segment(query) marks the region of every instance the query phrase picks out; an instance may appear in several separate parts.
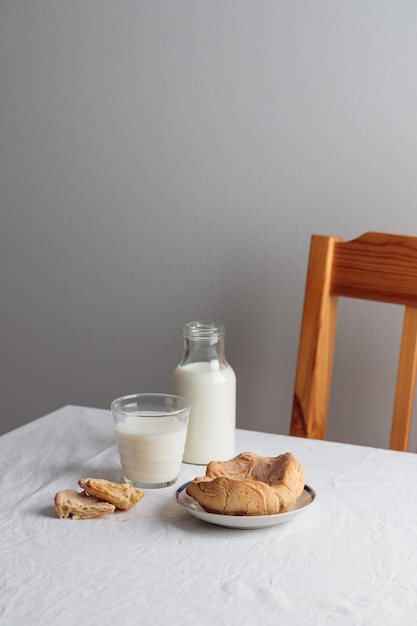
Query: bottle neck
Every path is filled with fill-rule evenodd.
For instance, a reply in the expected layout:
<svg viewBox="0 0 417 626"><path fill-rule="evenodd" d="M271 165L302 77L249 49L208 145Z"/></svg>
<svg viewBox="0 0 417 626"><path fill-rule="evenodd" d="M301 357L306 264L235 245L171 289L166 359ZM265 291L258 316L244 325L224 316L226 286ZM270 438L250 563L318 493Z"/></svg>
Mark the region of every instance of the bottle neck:
<svg viewBox="0 0 417 626"><path fill-rule="evenodd" d="M225 354L225 329L223 325L212 322L191 322L186 324L183 330L184 342L184 351L183 358L181 365L200 362L217 362L224 365L227 365Z"/></svg>

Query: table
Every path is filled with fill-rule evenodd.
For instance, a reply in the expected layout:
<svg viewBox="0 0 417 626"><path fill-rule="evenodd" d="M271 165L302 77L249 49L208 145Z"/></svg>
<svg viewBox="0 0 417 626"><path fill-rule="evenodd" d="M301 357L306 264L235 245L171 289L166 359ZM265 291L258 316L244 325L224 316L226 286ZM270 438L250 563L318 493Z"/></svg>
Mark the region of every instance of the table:
<svg viewBox="0 0 417 626"><path fill-rule="evenodd" d="M78 488L78 478L97 477L122 482L110 411L74 406L67 406L0 437L1 530L0 559L0 625L147 624L219 625L272 624L299 625L415 624L417 620L417 454L405 453L242 430L237 431L237 451L250 450L269 457L291 450L306 469L307 481L317 492L317 501L288 523L258 530L238 530L215 526L194 518L174 501L173 494L182 483L204 473L204 468L184 464L177 484L168 488L148 491L136 508L97 520L58 519L53 505L55 493L64 488Z"/></svg>

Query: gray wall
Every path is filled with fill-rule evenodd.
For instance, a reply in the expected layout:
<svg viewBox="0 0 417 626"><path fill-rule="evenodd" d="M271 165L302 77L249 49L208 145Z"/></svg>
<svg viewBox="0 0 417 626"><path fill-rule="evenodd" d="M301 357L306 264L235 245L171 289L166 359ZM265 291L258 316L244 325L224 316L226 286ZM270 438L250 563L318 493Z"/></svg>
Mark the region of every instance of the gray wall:
<svg viewBox="0 0 417 626"><path fill-rule="evenodd" d="M265 0L162 1L92 0L1 0L0 9L1 386L2 390L1 431L13 428L68 403L108 408L113 397L134 391L169 391L171 373L182 355L182 324L195 319L219 319L227 326L227 354L238 376L238 422L241 427L288 433L309 239L313 232L352 238L369 229L417 235L417 3L401 1ZM341 309L329 438L387 446L401 314L386 306L344 303Z"/></svg>

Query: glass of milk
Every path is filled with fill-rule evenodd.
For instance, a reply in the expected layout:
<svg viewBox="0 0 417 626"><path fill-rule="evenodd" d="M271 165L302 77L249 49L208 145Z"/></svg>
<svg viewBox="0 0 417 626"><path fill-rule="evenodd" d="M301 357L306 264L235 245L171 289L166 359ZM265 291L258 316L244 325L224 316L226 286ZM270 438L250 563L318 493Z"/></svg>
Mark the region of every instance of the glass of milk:
<svg viewBox="0 0 417 626"><path fill-rule="evenodd" d="M120 459L125 481L138 488L158 488L170 486L175 483L179 475L186 440L190 403L182 397L174 395L164 394L145 393L120 397L112 402L111 407L116 437Z"/></svg>

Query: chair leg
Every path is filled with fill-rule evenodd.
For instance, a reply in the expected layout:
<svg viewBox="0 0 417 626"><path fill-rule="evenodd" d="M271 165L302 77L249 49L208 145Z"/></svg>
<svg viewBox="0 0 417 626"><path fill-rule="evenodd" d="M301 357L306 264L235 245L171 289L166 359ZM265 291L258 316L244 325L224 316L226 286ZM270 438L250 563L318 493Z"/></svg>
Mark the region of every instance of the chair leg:
<svg viewBox="0 0 417 626"><path fill-rule="evenodd" d="M414 400L417 368L417 308L413 307L406 307L405 311L400 354L394 407L390 443L390 449L404 451L408 450Z"/></svg>
<svg viewBox="0 0 417 626"><path fill-rule="evenodd" d="M330 296L331 272L334 244L341 239L318 236L313 236L311 244L300 339L290 432L291 435L320 439L325 439L330 393L338 299L334 296Z"/></svg>

